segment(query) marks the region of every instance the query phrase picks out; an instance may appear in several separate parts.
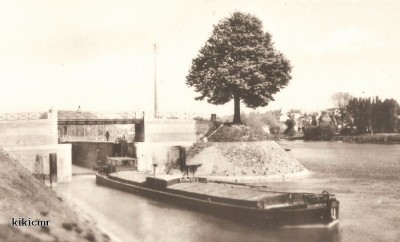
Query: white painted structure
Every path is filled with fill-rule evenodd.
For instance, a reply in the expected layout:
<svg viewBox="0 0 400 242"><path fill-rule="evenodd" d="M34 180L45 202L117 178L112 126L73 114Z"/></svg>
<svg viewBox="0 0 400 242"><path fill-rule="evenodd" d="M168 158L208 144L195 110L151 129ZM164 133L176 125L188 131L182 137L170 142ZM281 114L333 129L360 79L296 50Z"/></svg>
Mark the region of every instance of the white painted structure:
<svg viewBox="0 0 400 242"><path fill-rule="evenodd" d="M10 156L17 160L22 166L32 173L37 173L37 164L40 157L42 167L40 170L43 175L49 175L49 153L57 153L57 182L67 182L71 180L72 174L71 144L58 144L57 112L53 111L47 115L47 119L21 120L10 120L0 121L0 145L4 151L10 154Z"/></svg>
<svg viewBox="0 0 400 242"><path fill-rule="evenodd" d="M179 151L176 147L180 146L186 148L190 147L193 143L197 141L196 130L196 120L172 119L150 119L145 121L145 142L139 142L135 143L136 151L138 162L138 171L152 173L154 168L153 164L157 164L156 170L156 174L161 174L166 171L168 164L174 163L179 157Z"/></svg>

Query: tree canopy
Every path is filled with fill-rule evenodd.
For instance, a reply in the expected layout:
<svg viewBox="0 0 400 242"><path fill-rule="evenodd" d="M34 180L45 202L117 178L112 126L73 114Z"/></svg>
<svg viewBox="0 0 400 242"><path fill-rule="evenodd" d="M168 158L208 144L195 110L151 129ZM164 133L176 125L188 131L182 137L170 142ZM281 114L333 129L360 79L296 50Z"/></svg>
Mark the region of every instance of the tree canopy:
<svg viewBox="0 0 400 242"><path fill-rule="evenodd" d="M336 107L338 108L340 112L341 126L343 127L345 117L346 113L346 108L350 101L353 97L348 93L339 92L337 93L333 94L331 98Z"/></svg>
<svg viewBox="0 0 400 242"><path fill-rule="evenodd" d="M354 119L354 124L358 128L359 133L372 132L383 132L390 133L399 131L399 124L400 106L395 99L385 99L383 102L377 97L373 99L369 98L354 98L350 100L346 108L348 113L352 115Z"/></svg>
<svg viewBox="0 0 400 242"><path fill-rule="evenodd" d="M240 116L240 102L242 102L248 107L253 108L267 106L269 102L274 100L273 95L286 86L291 78L290 72L292 68L289 62L284 55L275 49L270 34L263 31L262 22L256 17L252 15L239 12L235 12L231 16L220 21L214 28L211 36L200 50L197 57L193 59L191 68L186 79L186 85L196 88L195 91L201 93L195 100L202 100L206 99L209 103L217 105L224 104L234 99L234 123L241 123Z"/></svg>

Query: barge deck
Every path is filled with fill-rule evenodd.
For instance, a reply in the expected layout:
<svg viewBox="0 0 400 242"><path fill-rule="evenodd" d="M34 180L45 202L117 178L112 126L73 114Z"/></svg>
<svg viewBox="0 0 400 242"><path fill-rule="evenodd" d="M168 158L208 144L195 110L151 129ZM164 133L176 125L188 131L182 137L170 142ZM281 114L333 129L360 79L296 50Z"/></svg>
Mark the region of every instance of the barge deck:
<svg viewBox="0 0 400 242"><path fill-rule="evenodd" d="M253 186L242 184L215 182L210 182L205 178L182 178L181 176L161 175L153 177L140 173L132 171L112 173L107 175L98 173L96 177L97 184L111 187L129 192L146 196L171 203L224 217L249 221L254 224L260 224L270 226L277 226L318 225L330 226L337 223L339 216L339 202L333 196L326 192L321 194L305 193L296 193L273 191L269 188L264 186Z"/></svg>

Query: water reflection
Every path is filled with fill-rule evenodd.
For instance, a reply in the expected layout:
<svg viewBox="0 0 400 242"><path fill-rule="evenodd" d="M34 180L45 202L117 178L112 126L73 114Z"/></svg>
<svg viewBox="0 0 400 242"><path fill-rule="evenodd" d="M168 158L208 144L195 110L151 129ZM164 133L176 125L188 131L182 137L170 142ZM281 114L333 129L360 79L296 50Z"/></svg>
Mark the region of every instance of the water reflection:
<svg viewBox="0 0 400 242"><path fill-rule="evenodd" d="M238 222L225 219L178 207L170 204L149 199L127 193L96 185L94 176L74 176L72 183L59 185L57 189L58 193L95 219L100 225L124 241L239 241L285 241L289 242L296 241L319 242L323 241L330 242L340 242L339 227L314 229L281 229L261 228Z"/></svg>

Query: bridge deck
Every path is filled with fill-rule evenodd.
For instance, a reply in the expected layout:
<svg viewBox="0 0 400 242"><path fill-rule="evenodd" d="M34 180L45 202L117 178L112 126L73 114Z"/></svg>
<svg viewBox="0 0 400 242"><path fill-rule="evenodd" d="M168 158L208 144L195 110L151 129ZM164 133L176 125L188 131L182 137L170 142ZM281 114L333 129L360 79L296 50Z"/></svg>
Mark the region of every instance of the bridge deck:
<svg viewBox="0 0 400 242"><path fill-rule="evenodd" d="M64 111L58 111L58 125L93 125L116 124L138 124L143 123L144 113L140 112L96 112Z"/></svg>

